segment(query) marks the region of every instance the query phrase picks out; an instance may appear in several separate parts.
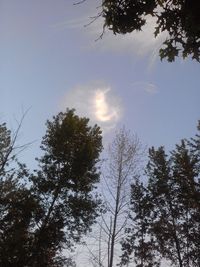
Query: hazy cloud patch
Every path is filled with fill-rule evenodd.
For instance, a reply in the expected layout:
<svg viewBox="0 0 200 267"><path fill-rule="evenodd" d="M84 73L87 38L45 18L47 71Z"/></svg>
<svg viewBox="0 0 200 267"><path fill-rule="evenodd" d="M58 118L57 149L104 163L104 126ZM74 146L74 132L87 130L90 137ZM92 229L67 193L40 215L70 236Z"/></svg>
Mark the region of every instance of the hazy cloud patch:
<svg viewBox="0 0 200 267"><path fill-rule="evenodd" d="M154 37L155 25L155 19L150 16L147 19L147 24L144 26L142 31L136 32L128 33L124 35L114 35L111 31L107 30L103 36L102 40L99 40L96 44L99 48L108 50L113 50L118 52L123 51L133 52L138 55L141 56L148 54L154 54L160 47L166 36L165 34L161 34L160 36L156 38ZM88 27L88 33L97 38L101 35L103 26L103 22L101 18L97 20Z"/></svg>
<svg viewBox="0 0 200 267"><path fill-rule="evenodd" d="M79 85L67 92L62 101L61 100L61 105L62 109L69 108L75 108L78 115L84 116L89 118L93 124L96 123L101 127L104 132L106 132L115 127L117 123L120 119L122 115L122 107L120 99L114 93L110 86L108 86L100 82L94 82L87 85Z"/></svg>
<svg viewBox="0 0 200 267"><path fill-rule="evenodd" d="M89 14L85 14L75 19L63 21L53 26L57 29L69 29L81 31L85 36L89 36L90 43L88 48L92 49L96 49L108 51L132 53L138 56L150 56L150 61L154 61L158 56L158 52L164 40L165 40L167 36L166 32L161 34L156 38L154 36L155 27L156 23L156 19L150 16L147 17L147 21L146 25L142 29L142 31L128 33L124 35L120 34L115 35L107 29L100 39L101 34L102 36L104 20L100 17L92 22L92 18L90 17L95 17L95 9L93 9L93 12Z"/></svg>
<svg viewBox="0 0 200 267"><path fill-rule="evenodd" d="M114 35L112 31L105 29L105 32L102 36L103 30L104 20L100 15L98 18L98 15L101 10L101 1L88 0L83 4L77 5L69 10L75 15L62 21L58 21L51 27L56 31L65 31L68 35L67 31L75 33L85 41L80 42L81 49L87 51L94 50L117 53L127 54L133 56L140 57L148 57L148 64L147 66L150 70L159 57L159 51L163 43L168 37L167 32L162 32L155 38L154 34L156 23L156 19L150 15L146 17L146 24L141 31L135 31L131 33L124 34L118 34Z"/></svg>

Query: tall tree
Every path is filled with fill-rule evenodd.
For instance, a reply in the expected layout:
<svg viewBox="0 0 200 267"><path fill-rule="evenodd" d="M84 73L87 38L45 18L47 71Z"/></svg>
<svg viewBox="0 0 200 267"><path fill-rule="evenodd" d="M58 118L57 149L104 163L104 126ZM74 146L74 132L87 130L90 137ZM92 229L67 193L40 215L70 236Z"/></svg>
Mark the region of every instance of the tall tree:
<svg viewBox="0 0 200 267"><path fill-rule="evenodd" d="M130 134L126 129L123 128L117 132L111 144L109 145L107 154L108 160L106 160L102 171L103 183L103 188L102 188L106 213L102 214L102 220L100 227L102 230L101 237L104 233L105 246L107 246L107 250L106 254L107 264L104 263L105 266L111 267L115 265L114 258L117 255L116 250L119 246L123 231L127 223L128 217L129 206L130 196L130 185L134 177L137 173L139 169L141 156L142 152L142 147L139 140L136 136ZM103 265L101 260L101 266Z"/></svg>
<svg viewBox="0 0 200 267"><path fill-rule="evenodd" d="M21 126L23 120L23 116L15 132L8 130L5 123L0 125L0 266L24 266L26 257L30 256L29 249L31 238L28 232L29 225L33 225L31 221L37 208L36 209L37 203L31 194L29 189L25 187L24 183L27 182L26 179L28 175L26 168L23 164L18 163L16 155L27 145L17 146L17 139Z"/></svg>
<svg viewBox="0 0 200 267"><path fill-rule="evenodd" d="M3 173L1 180L0 217L1 223L0 228L1 232L0 239L0 265L11 267L34 267L38 266L45 267L55 267L64 266L64 264L73 265L61 255L64 248L71 249L75 243L79 241L82 235L86 233L94 222L98 213L99 200L92 192L96 184L99 180L99 172L97 165L102 146L101 141L101 131L96 125L92 127L88 125L89 120L85 118L81 118L76 115L73 110L67 110L66 112L62 112L55 116L52 121L47 121L47 131L42 142L41 148L45 154L38 160L40 168L30 175L25 166L21 164L19 169L13 173ZM4 129L5 135L9 141L9 133Z"/></svg>
<svg viewBox="0 0 200 267"><path fill-rule="evenodd" d="M200 159L199 155L200 147L199 145L200 141L198 134L195 139L187 140L182 140L180 144L171 152L170 156L167 156L163 147L156 150L153 147L149 152L149 162L147 168L147 174L149 179L145 188L139 187L145 194L144 200L143 204L140 199L136 197L133 193L131 202L133 218L141 217L137 208L138 202L142 203L141 207L145 212L143 218L145 222L147 236L145 238L146 243L153 239L153 245L150 246L150 250L155 254L169 261L172 266L186 267L199 266L199 236L200 222L199 218L200 206L200 182L199 178L200 170ZM133 221L132 232L123 243L124 256L122 258L122 262L135 250L135 234L139 225L137 221ZM138 242L141 242L141 237L139 237ZM147 266L143 264L138 266ZM129 250L126 248L133 248ZM149 266L155 266L150 264Z"/></svg>
<svg viewBox="0 0 200 267"><path fill-rule="evenodd" d="M120 266L128 266L128 264L134 262L134 266L139 267L153 267L160 266L160 259L156 253L157 247L156 241L149 231L151 220L150 215L151 205L149 201L148 191L144 185L139 179L138 177L131 186L131 192L130 211L129 218L131 222L129 226L125 230L125 234L123 239L121 243L122 247L122 252Z"/></svg>
<svg viewBox="0 0 200 267"><path fill-rule="evenodd" d="M100 12L99 16L103 16L105 20L105 26L112 30L114 34L124 34L136 31L141 31L148 22L148 17L152 17L155 18L155 31L154 33L155 37L164 32L168 33L168 38L164 41L163 46L160 50L160 55L161 59L166 58L170 61L174 61L176 56L180 55L184 58L189 56L198 61L200 60L200 4L198 0L125 0L102 0L102 12Z"/></svg>

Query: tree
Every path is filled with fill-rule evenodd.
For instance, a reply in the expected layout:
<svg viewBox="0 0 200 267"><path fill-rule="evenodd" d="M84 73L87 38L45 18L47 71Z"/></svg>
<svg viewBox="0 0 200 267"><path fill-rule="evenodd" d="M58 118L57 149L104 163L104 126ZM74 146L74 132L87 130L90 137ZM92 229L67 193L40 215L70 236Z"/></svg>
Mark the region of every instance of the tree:
<svg viewBox="0 0 200 267"><path fill-rule="evenodd" d="M104 243L104 247L107 247L106 256L107 263L101 259L101 255L98 255L98 260L99 266L105 265L109 267L114 266L114 257L116 254L116 249L118 246L122 236L123 231L127 223L128 217L128 208L130 197L130 185L132 180L139 170L142 151L142 147L137 136L131 136L129 132L123 128L117 132L112 143L109 145L107 154L108 160L105 161L103 166L102 175L103 180L102 187L105 209L106 213L102 213L102 220L99 224L100 228L100 236L98 241ZM101 251L101 243L99 246L99 251ZM101 252L102 256L103 252Z"/></svg>
<svg viewBox="0 0 200 267"><path fill-rule="evenodd" d="M150 16L156 19L155 29L154 33L155 37L164 32L168 32L168 38L164 41L163 46L160 50L160 59L167 58L170 62L175 60L175 57L180 55L184 58L191 56L194 60L200 61L200 2L197 0L127 0L104 0L102 3L102 11L99 15L105 19L105 23L104 27L106 27L113 31L114 34L124 34L136 31L141 31L144 26L148 23L148 17Z"/></svg>
<svg viewBox="0 0 200 267"><path fill-rule="evenodd" d="M27 189L21 181L25 182L27 175L25 166L17 161L17 154L27 145L17 146L17 139L24 116L24 114L18 125L17 130L13 133L7 129L6 123L0 124L0 266L24 266L24 260L29 255L28 248L31 238L27 231L33 217L32 212L35 212L37 203L30 193L30 190Z"/></svg>
<svg viewBox="0 0 200 267"><path fill-rule="evenodd" d="M12 161L12 164L14 161L17 162L17 155L22 151L28 146L31 144L29 143L21 145L17 145L17 140L22 124L27 112L25 112L22 116L21 120L17 122L17 126L16 130L12 132L7 128L6 123L4 123L0 124L0 177L4 175L8 172L8 167Z"/></svg>
<svg viewBox="0 0 200 267"><path fill-rule="evenodd" d="M33 192L39 194L41 203L45 210L45 212L39 222L39 227L36 232L36 237L34 243L33 258L37 257L35 265L41 264L41 259L45 257L45 252L49 249L55 251L61 249L64 243L69 249L75 241L79 241L81 234L86 233L90 226L95 220L97 213L98 200L94 199L91 192L94 188L94 184L98 182L99 178L99 173L96 167L97 161L102 148L101 141L101 132L98 126L90 127L88 125L89 120L85 118L80 118L74 114L74 110L70 110L66 113L59 113L53 120L53 122L47 121L47 132L43 139L41 148L45 151L44 155L39 161L41 170L37 171L35 176L32 177L33 185ZM46 242L47 235L49 242Z"/></svg>
<svg viewBox="0 0 200 267"><path fill-rule="evenodd" d="M122 252L120 266L128 266L129 263L133 261L136 267L153 267L160 266L160 259L156 253L157 247L156 241L154 237L149 230L151 221L150 214L151 207L148 198L148 191L142 182L137 178L131 186L131 192L130 211L129 218L131 222L129 226L130 227L126 227L124 237L121 243L122 247Z"/></svg>
<svg viewBox="0 0 200 267"><path fill-rule="evenodd" d="M122 263L126 263L135 249L135 244L144 241L149 243L149 251L161 258L168 260L172 266L186 267L199 266L200 244L199 245L200 235L200 175L200 136L199 135L189 140L182 140L180 144L171 152L170 156L167 156L163 147L159 147L156 151L153 147L149 152L149 162L147 166L147 174L149 179L145 188L141 185L137 184L137 188L144 193L142 197L132 192L132 200L131 205L132 217L134 218L132 227L127 229L128 235L122 245L124 252L122 256ZM145 228L145 239L141 236L137 236L137 229L143 230L140 224L136 218L142 218ZM147 265L142 264L137 266L153 266L150 258ZM139 250L141 254L144 246L142 246ZM138 203L140 203L140 209L138 209ZM135 254L136 260L139 256ZM148 242L153 240L152 244ZM141 217L141 210L143 211Z"/></svg>
<svg viewBox="0 0 200 267"><path fill-rule="evenodd" d="M97 165L102 146L101 141L101 131L96 125L92 127L88 125L89 120L85 118L81 118L74 114L74 110L68 110L64 113L62 112L55 116L52 121L47 121L47 131L43 139L41 147L45 154L38 160L39 164L39 169L32 174L28 172L25 165L20 164L19 169L1 176L0 217L0 266L17 267L34 267L38 266L43 267L55 267L64 266L65 262L68 266L73 265L72 261L65 259L62 255L63 248L72 249L74 244L80 241L81 236L86 233L94 222L98 214L98 209L100 202L99 198L92 193L96 183L99 181L99 172ZM9 132L4 128L2 138L9 141Z"/></svg>

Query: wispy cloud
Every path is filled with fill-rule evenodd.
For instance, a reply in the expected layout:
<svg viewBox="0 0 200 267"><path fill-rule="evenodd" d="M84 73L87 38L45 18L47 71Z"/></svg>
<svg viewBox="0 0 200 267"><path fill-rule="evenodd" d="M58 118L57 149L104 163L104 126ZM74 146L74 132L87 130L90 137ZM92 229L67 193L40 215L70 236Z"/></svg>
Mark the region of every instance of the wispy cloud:
<svg viewBox="0 0 200 267"><path fill-rule="evenodd" d="M124 35L115 35L110 31L106 31L101 41L96 42L96 46L101 49L107 50L118 51L116 52L124 51L142 56L149 54L154 55L155 53L160 47L166 36L165 34L160 35L158 38L154 38L155 19L149 16L147 19L147 24L144 26L142 31L136 32L128 33ZM102 33L103 23L102 19L98 19L98 20L91 24L88 28L88 32L92 37L97 38Z"/></svg>
<svg viewBox="0 0 200 267"><path fill-rule="evenodd" d="M86 25L87 19L88 21L88 16L82 16L82 17L74 19L69 20L65 20L54 24L50 26L54 29L60 31L68 29L81 29L81 28L83 29Z"/></svg>
<svg viewBox="0 0 200 267"><path fill-rule="evenodd" d="M84 13L84 15L79 17L72 20L67 20L54 25L54 27L61 30L66 29L71 29L81 31L85 36L89 36L91 42L90 43L89 47L95 49L109 51L128 53L139 56L150 56L150 64L152 64L158 56L158 52L164 40L165 40L167 36L166 32L161 34L156 38L154 36L155 27L156 23L155 18L151 17L152 16L147 17L147 22L142 31L138 32L134 32L123 35L119 34L115 36L112 31L106 30L106 31L102 38L95 42L101 35L103 30L103 19L100 17L90 24L91 20L90 18L95 16L95 9L90 8L88 13Z"/></svg>
<svg viewBox="0 0 200 267"><path fill-rule="evenodd" d="M138 81L139 82L135 82L132 84L132 88L134 88L134 90L138 90L143 91L149 94L157 94L158 92L158 87L154 84L150 82Z"/></svg>
<svg viewBox="0 0 200 267"><path fill-rule="evenodd" d="M75 108L78 114L90 118L91 123L97 123L101 127L104 132L106 132L115 127L117 123L120 119L122 115L122 107L120 99L114 93L110 86L106 86L106 85L100 82L94 82L87 85L80 85L74 88L67 92L63 99L61 103L61 106L64 110L66 107L71 108Z"/></svg>

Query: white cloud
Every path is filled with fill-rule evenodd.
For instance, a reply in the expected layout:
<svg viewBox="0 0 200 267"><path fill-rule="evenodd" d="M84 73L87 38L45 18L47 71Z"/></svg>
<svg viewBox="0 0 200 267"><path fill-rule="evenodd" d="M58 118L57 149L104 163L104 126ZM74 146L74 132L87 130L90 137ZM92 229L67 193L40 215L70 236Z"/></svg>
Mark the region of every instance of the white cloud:
<svg viewBox="0 0 200 267"><path fill-rule="evenodd" d="M77 113L77 114L90 118L92 124L97 123L102 129L105 132L115 127L117 123L120 119L122 115L122 106L119 98L115 96L111 87L104 84L100 82L94 82L87 85L80 85L67 92L62 101L61 106L63 109L68 108L75 108Z"/></svg>

